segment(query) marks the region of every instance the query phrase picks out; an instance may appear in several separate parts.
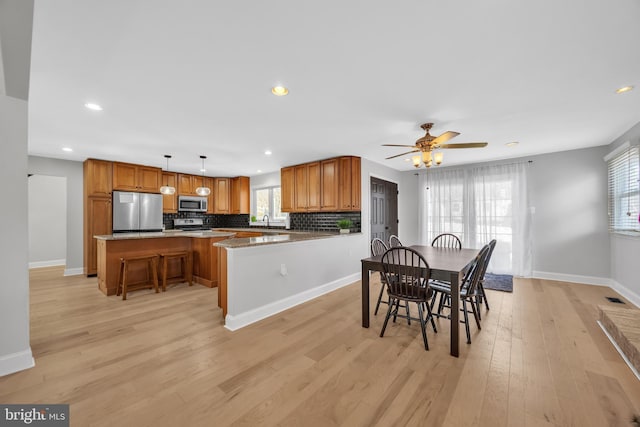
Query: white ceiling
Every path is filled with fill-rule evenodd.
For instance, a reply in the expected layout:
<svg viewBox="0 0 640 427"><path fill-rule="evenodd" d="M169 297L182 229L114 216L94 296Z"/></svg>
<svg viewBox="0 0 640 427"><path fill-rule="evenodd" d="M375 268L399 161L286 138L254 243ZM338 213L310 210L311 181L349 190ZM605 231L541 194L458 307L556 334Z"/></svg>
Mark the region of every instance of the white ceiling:
<svg viewBox="0 0 640 427"><path fill-rule="evenodd" d="M173 154L170 170L199 174L201 154L207 155L207 174L217 176L247 175L278 170L283 166L345 154L358 155L403 171L413 167L403 159L384 160L403 151L380 144L411 144L423 134L418 125L433 120L433 136L452 129L462 134L450 142L489 141L486 149L444 150L444 164L449 165L513 157L608 144L640 120L640 0L563 0L515 1L511 0L317 1L224 1L126 0L108 1L36 0L31 68L29 154L80 160L91 157L165 166L164 154ZM269 88L281 82L291 90L287 97L274 97ZM102 113L85 109L86 101L103 105ZM635 84L635 90L618 96L614 89ZM504 146L509 141L521 142L514 148ZM73 154L60 151L65 146L73 148ZM268 149L274 152L269 158L262 153Z"/></svg>

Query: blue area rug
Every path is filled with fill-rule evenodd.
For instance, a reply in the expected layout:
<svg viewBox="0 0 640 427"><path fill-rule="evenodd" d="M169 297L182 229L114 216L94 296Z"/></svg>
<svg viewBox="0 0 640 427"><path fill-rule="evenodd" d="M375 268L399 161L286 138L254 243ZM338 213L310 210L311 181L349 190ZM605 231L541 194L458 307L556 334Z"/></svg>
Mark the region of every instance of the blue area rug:
<svg viewBox="0 0 640 427"><path fill-rule="evenodd" d="M509 275L502 275L496 274L486 273L484 279L484 283L483 285L485 289L497 290L507 292L513 292L513 276Z"/></svg>

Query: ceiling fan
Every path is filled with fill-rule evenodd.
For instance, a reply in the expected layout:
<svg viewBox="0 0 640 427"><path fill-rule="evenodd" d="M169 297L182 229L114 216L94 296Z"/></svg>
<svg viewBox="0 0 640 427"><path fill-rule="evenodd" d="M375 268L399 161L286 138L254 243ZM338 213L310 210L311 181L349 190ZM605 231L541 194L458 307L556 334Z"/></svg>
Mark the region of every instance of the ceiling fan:
<svg viewBox="0 0 640 427"><path fill-rule="evenodd" d="M426 167L431 167L433 160L438 165L442 163L443 156L443 152L434 152L432 158L432 151L439 149L466 148L479 148L487 146L488 142L478 142L451 144L444 144L449 140L459 135L459 132L447 131L436 137L432 136L429 132L434 123L425 123L420 126L426 133L423 137L419 138L414 145L383 144L383 146L402 147L414 148L410 151L406 152L386 158L387 160L398 157L417 152L421 152L422 156L418 155L412 157L413 163L416 168L419 167L422 160Z"/></svg>

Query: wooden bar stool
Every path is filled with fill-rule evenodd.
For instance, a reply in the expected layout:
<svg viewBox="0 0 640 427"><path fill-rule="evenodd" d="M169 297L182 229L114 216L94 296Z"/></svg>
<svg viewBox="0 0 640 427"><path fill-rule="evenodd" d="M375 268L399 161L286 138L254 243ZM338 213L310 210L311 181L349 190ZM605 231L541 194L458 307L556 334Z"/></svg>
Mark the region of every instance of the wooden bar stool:
<svg viewBox="0 0 640 427"><path fill-rule="evenodd" d="M192 269L193 271L192 255L192 251L180 251L176 252L159 253L160 261L160 265L162 280L162 292L166 291L166 287L167 283L175 283L188 282L190 287L193 285L192 280ZM178 259L180 262L180 275L176 276L168 277L169 265L170 261Z"/></svg>
<svg viewBox="0 0 640 427"><path fill-rule="evenodd" d="M158 255L146 255L148 256L128 257L124 257L120 258L120 265L118 279L117 297L122 293L123 299L126 301L127 291L151 288L155 289L155 293L159 293L157 272L158 262ZM129 283L130 279L132 265L140 264L146 262L147 276L145 281L134 283ZM131 286L131 289L127 289Z"/></svg>

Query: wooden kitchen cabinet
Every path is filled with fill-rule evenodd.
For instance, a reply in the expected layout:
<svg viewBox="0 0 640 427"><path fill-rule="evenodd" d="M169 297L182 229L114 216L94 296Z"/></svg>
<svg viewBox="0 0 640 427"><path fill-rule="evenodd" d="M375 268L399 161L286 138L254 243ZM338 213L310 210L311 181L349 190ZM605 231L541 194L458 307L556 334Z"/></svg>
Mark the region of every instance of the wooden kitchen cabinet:
<svg viewBox="0 0 640 427"><path fill-rule="evenodd" d="M177 178L178 182L177 191L178 195L185 196L200 196L196 193L196 189L204 184L206 186L206 181L208 177L204 177L200 175L196 175L184 174L179 173ZM209 187L213 194L213 189L210 185Z"/></svg>
<svg viewBox="0 0 640 427"><path fill-rule="evenodd" d="M231 179L231 214L250 214L250 181L249 177L240 176Z"/></svg>
<svg viewBox="0 0 640 427"><path fill-rule="evenodd" d="M163 194L163 213L177 213L177 192L171 195ZM172 186L176 189L177 183L177 174L169 172L162 172L162 177L161 186Z"/></svg>
<svg viewBox="0 0 640 427"><path fill-rule="evenodd" d="M159 189L162 181L162 171L160 168L117 162L113 162L113 189L116 190L140 192L159 193Z"/></svg>
<svg viewBox="0 0 640 427"><path fill-rule="evenodd" d="M111 197L113 188L112 181L112 162L92 159L88 159L83 163L84 187L84 191L85 197L95 196L100 197Z"/></svg>
<svg viewBox="0 0 640 427"><path fill-rule="evenodd" d="M321 204L321 181L320 162L314 162L301 165L295 166L294 181L295 192L294 203L294 211L298 212L319 211Z"/></svg>
<svg viewBox="0 0 640 427"><path fill-rule="evenodd" d="M85 198L84 209L84 274L88 276L97 274L97 240L92 236L99 235L105 235L112 234L112 205L111 198L103 197L89 197Z"/></svg>
<svg viewBox="0 0 640 427"><path fill-rule="evenodd" d="M344 156L344 157L328 159L318 162L314 162L282 168L281 173L281 208L283 212L300 212L323 211L327 212L348 211L359 211L361 207L361 158L353 156Z"/></svg>
<svg viewBox="0 0 640 427"><path fill-rule="evenodd" d="M295 204L295 187L294 183L295 177L295 167L286 167L281 169L281 212L293 212Z"/></svg>
<svg viewBox="0 0 640 427"><path fill-rule="evenodd" d="M358 157L346 156L339 159L340 163L339 184L339 210L360 210L361 188L361 175L360 158Z"/></svg>
<svg viewBox="0 0 640 427"><path fill-rule="evenodd" d="M206 177L202 181L202 176L196 188L204 184L204 186L210 189L210 193L207 197L207 214L211 214L215 213L215 196L216 198L215 189L215 182L214 178Z"/></svg>
<svg viewBox="0 0 640 427"><path fill-rule="evenodd" d="M321 162L322 197L321 204L321 211L334 211L338 210L339 203L338 199L339 187L339 163L338 159L329 159Z"/></svg>
<svg viewBox="0 0 640 427"><path fill-rule="evenodd" d="M230 178L214 178L214 187L212 191L215 195L215 200L214 213L219 214L230 214Z"/></svg>

